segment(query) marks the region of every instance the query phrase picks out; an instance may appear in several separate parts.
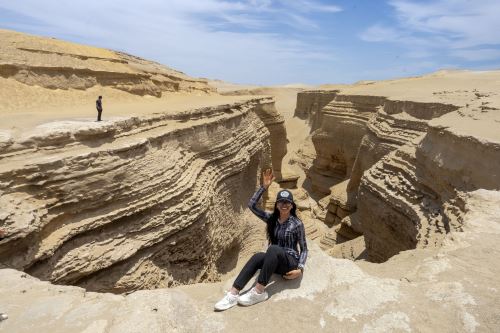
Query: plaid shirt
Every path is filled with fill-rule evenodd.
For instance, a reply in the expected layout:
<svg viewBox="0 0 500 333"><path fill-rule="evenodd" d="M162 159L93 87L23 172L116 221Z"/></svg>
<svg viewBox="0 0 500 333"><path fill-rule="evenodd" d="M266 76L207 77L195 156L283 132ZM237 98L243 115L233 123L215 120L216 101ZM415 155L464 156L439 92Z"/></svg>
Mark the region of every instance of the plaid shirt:
<svg viewBox="0 0 500 333"><path fill-rule="evenodd" d="M307 258L308 253L303 222L298 218L291 215L284 223L277 223L274 231L277 241L277 245L284 248L286 252L296 258L299 262L298 267L303 269ZM261 186L250 200L248 206L253 213L262 220L267 223L269 220L272 214L264 211L257 207L257 204L265 190L265 188ZM298 247L300 247L300 253L298 248Z"/></svg>

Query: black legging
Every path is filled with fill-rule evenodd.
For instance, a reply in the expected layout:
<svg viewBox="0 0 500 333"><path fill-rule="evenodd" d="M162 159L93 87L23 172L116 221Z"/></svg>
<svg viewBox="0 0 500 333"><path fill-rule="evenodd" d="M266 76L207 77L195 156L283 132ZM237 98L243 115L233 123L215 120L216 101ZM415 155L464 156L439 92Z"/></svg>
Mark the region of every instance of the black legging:
<svg viewBox="0 0 500 333"><path fill-rule="evenodd" d="M277 245L272 245L268 247L267 252L261 252L254 254L246 264L234 282L233 287L241 291L259 268L260 271L257 282L265 286L267 285L273 273L277 273L282 275L292 270L297 268L298 262L294 257L286 253L284 249Z"/></svg>

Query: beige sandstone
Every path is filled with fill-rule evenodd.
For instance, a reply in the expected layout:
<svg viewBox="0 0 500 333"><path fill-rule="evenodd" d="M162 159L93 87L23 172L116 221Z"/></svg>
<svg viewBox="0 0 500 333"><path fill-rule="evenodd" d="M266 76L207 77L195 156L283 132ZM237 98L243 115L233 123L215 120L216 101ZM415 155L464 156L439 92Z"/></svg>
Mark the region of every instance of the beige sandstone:
<svg viewBox="0 0 500 333"><path fill-rule="evenodd" d="M500 325L498 314L499 290L497 257L499 253L497 244L500 231L499 211L500 199L498 192L479 190L468 195L464 231L449 238L440 249L421 249L404 252L381 264L354 261L329 257L313 244L306 274L300 281L285 282L278 278L269 288L272 297L266 302L250 308L237 307L221 313L213 313L213 306L229 283L191 285L172 289L145 290L123 295L89 292L77 287L51 285L17 271L6 269L0 271L2 281L0 305L9 312L11 318L1 323L4 331L29 332L35 328L40 332L135 332L139 331L200 332L246 332L250 327L255 331L272 331L284 326L291 332L314 331L373 332L495 332Z"/></svg>
<svg viewBox="0 0 500 333"><path fill-rule="evenodd" d="M4 139L0 156L0 201L2 226L9 236L0 245L0 255L3 263L54 283L79 285L91 290L119 292L155 288L220 279L252 243L243 241L251 230L244 217L246 202L257 185L257 176L262 168L272 165L277 175L281 173L281 162L286 152L284 120L274 107L274 99L268 98L179 95L166 95L141 102L139 98L119 102L143 108L131 115L109 101L109 110L104 99L104 122L98 123L88 118L79 118L81 110L66 109L66 97L73 92L50 91L54 102L61 101L63 108L49 102L47 106L57 109L66 119L57 119L58 114L42 105L27 111L31 119L24 121L17 117L14 132L7 122L3 122ZM36 60L47 64L58 63L67 44L51 41ZM128 71L124 63L100 59L113 71ZM5 88L15 90L19 84L15 74L4 79ZM105 50L90 49L89 54L97 53L115 59L117 55ZM94 99L89 99L86 113L94 113ZM156 64L143 69L156 76ZM198 80L187 78L180 88ZM1 117L9 118L14 111L9 109ZM40 98L35 89L32 99ZM18 34L13 34L12 45L16 41ZM214 90L206 85L204 93ZM78 57L78 62L91 60ZM34 37L22 41L28 43Z"/></svg>
<svg viewBox="0 0 500 333"><path fill-rule="evenodd" d="M500 98L495 91L498 87L498 72L455 72L437 72L424 77L378 82L361 83L351 86L331 86L333 99L322 108L320 119L316 112L307 112L309 119L320 120L318 127L312 135L316 155L308 170L312 190L328 196L330 200L324 222L330 225L342 224L335 232L342 236L363 234L369 256L373 260L385 260L402 250L423 246L439 246L443 235L462 226L463 194L481 188L498 190L498 132ZM326 95L325 91L310 91L298 96L301 109L309 110L316 100ZM324 244L336 245L325 239Z"/></svg>

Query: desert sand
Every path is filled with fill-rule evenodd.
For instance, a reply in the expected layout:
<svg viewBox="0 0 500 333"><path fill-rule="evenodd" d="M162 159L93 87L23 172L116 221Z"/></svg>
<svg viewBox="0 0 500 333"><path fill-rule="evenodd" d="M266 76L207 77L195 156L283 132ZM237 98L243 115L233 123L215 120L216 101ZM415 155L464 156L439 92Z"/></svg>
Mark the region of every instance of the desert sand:
<svg viewBox="0 0 500 333"><path fill-rule="evenodd" d="M291 332L492 332L500 330L500 268L497 264L500 247L500 71L442 71L419 77L344 85L261 87L236 85L220 81L193 78L171 68L126 54L0 29L0 120L0 226L7 234L0 242L0 310L10 316L0 323L0 330L7 332L167 332L220 332L273 331L281 328ZM248 200L259 184L261 171L271 166L278 177L261 204L271 210L277 191L284 186L293 192L300 216L305 225L310 252L303 277L289 282L276 275L268 288L270 300L251 307L236 307L222 313L212 309L251 254L266 248L263 224L245 208ZM104 96L103 122L96 122L95 98Z"/></svg>

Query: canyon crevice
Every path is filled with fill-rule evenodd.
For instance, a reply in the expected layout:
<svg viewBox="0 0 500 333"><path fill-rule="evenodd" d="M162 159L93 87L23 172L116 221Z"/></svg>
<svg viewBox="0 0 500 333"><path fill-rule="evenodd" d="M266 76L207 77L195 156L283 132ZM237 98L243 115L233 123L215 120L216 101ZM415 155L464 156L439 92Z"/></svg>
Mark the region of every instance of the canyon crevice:
<svg viewBox="0 0 500 333"><path fill-rule="evenodd" d="M326 197L321 200L327 202L326 211L321 218L332 229L321 239L322 247L338 257L363 258L378 262L383 261L402 251L429 246L440 247L447 232L463 230L464 197L467 192L482 189L499 190L498 171L491 169L500 166L498 151L500 146L495 135L485 136L473 126L467 128L463 123L482 124L482 131L489 133L498 125L494 122L488 123L482 107L486 102L477 105L393 100L386 97L340 94L338 90L326 91L308 91L298 95L296 114L300 114L317 127L311 135L316 154L306 170L312 191ZM320 111L316 110L322 99L324 106ZM477 160L489 161L483 164ZM455 123L461 126L453 127Z"/></svg>
<svg viewBox="0 0 500 333"><path fill-rule="evenodd" d="M239 219L256 185L261 166L273 166L278 174L285 146L283 120L274 108L273 99L263 98L218 107L187 111L172 115L129 120L102 127L90 126L76 131L39 136L11 146L17 150L5 148L0 169L2 211L11 213L2 215L2 224L11 236L0 245L0 259L8 265L54 283L82 285L91 290L119 292L214 280L219 275L218 262L237 259L238 251L227 251L232 247L240 247L248 228L243 221L235 227L234 221ZM221 259L226 251L229 257ZM271 141L275 147L272 155Z"/></svg>

